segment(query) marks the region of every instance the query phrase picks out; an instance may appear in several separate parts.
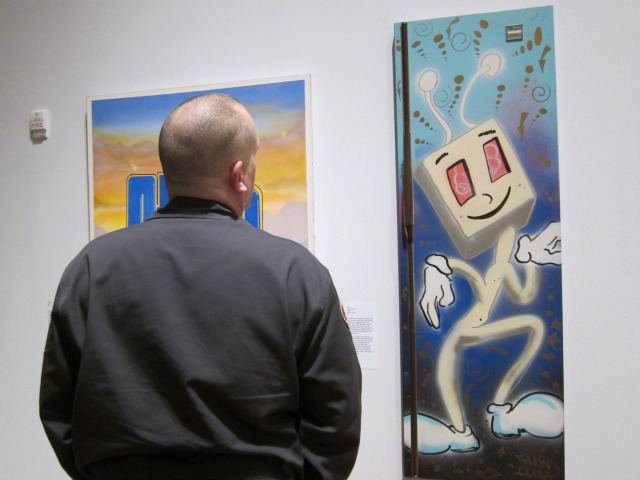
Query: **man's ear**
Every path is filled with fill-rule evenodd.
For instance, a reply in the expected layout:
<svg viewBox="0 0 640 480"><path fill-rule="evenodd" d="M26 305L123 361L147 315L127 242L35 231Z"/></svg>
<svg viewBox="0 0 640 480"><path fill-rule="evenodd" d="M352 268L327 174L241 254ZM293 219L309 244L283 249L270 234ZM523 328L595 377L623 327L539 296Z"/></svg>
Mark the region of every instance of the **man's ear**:
<svg viewBox="0 0 640 480"><path fill-rule="evenodd" d="M239 193L244 193L248 191L248 189L244 182L244 163L240 160L239 160L232 164L230 177L229 178L230 185L233 191Z"/></svg>

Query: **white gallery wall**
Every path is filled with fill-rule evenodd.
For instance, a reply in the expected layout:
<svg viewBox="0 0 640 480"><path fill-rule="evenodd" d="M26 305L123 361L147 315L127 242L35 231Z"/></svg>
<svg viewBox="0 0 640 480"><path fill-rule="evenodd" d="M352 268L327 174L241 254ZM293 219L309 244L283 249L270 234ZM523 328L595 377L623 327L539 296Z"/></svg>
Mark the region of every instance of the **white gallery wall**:
<svg viewBox="0 0 640 480"><path fill-rule="evenodd" d="M88 239L88 209L85 114L87 96L311 74L316 255L331 271L344 302L375 302L378 316L379 369L364 371L364 424L360 454L352 480L392 480L401 478L400 383L393 86L392 73L393 24L398 22L554 4L555 20L563 246L566 449L567 479L636 479L640 475L637 430L640 425L640 273L640 224L639 97L640 58L635 21L640 10L634 0L612 0L604 4L582 1L436 0L234 0L177 1L173 0L0 0L0 480L65 479L45 438L36 412L42 351L47 328L47 299L53 297L62 269ZM30 111L47 108L51 118L50 138L38 146L30 142L28 124Z"/></svg>

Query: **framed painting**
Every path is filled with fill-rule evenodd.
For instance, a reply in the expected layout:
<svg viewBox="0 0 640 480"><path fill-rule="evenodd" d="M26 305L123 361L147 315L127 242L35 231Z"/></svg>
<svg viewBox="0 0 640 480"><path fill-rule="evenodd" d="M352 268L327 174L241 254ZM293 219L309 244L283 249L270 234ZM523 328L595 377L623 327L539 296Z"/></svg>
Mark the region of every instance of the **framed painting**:
<svg viewBox="0 0 640 480"><path fill-rule="evenodd" d="M451 480L473 478L564 478L564 427L561 252L553 13L552 6L395 24L394 53L399 206L399 248L402 358L403 458L405 477Z"/></svg>
<svg viewBox="0 0 640 480"><path fill-rule="evenodd" d="M254 119L260 140L260 148L256 157L257 171L252 203L245 213L245 218L253 225L275 235L291 239L314 251L310 107L310 77L306 75L255 81L89 97L87 103L88 159L91 238L144 221L154 211L168 201L158 154L158 136L164 119L176 106L190 98L201 94L216 92L229 94L243 103Z"/></svg>

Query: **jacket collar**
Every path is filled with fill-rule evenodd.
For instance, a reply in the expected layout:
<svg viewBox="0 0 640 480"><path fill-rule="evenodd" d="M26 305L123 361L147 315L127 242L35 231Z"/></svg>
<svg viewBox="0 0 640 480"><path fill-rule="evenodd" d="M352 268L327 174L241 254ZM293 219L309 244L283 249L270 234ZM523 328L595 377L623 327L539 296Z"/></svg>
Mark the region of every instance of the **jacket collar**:
<svg viewBox="0 0 640 480"><path fill-rule="evenodd" d="M148 218L152 219L157 217L177 215L181 216L188 215L198 215L217 214L234 218L238 218L236 214L225 204L213 200L191 197L175 197L168 202L165 206L159 209Z"/></svg>

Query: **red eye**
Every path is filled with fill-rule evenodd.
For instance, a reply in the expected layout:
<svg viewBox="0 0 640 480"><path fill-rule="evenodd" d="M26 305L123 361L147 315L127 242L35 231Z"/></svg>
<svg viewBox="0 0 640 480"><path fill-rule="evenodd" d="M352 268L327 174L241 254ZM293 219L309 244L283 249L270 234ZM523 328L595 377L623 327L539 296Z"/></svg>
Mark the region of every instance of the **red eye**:
<svg viewBox="0 0 640 480"><path fill-rule="evenodd" d="M463 159L450 166L447 170L447 174L450 186L458 202L462 206L467 201L475 195L474 189L469 174L465 160Z"/></svg>
<svg viewBox="0 0 640 480"><path fill-rule="evenodd" d="M500 144L497 138L495 138L484 144L484 151L491 181L494 182L511 171L510 169Z"/></svg>

